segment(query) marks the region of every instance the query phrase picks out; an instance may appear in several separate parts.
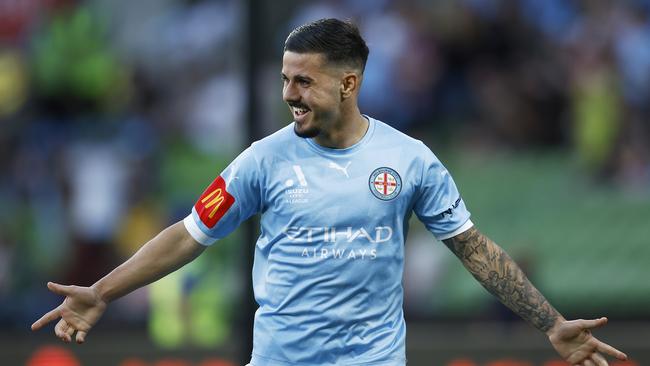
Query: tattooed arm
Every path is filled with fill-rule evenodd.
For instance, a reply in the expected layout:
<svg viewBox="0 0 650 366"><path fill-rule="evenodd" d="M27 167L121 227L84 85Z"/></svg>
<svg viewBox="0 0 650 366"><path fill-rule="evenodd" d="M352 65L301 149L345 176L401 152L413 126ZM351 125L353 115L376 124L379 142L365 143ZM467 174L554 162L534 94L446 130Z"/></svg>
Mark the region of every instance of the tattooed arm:
<svg viewBox="0 0 650 366"><path fill-rule="evenodd" d="M517 314L548 335L550 341L556 350L570 363L579 364L583 362L587 365L607 365L606 359L600 353L609 354L622 360L626 359L625 354L598 340L590 334L589 329L604 325L608 319L566 321L562 316L531 283L523 272L504 250L474 227L456 236L443 241L461 261L464 266L477 280L484 287L504 304Z"/></svg>
<svg viewBox="0 0 650 366"><path fill-rule="evenodd" d="M505 305L540 330L546 333L557 322L565 319L555 310L538 290L533 286L519 267L504 250L475 228L471 228L465 232L452 238L443 241L461 261L466 268L478 281L484 287Z"/></svg>

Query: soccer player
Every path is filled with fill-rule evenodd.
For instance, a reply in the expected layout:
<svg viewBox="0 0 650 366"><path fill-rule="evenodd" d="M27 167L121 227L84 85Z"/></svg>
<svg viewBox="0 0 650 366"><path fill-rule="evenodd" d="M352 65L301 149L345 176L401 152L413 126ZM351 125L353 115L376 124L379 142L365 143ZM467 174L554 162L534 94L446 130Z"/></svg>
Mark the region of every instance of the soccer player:
<svg viewBox="0 0 650 366"><path fill-rule="evenodd" d="M406 365L402 278L405 240L410 215L414 212L436 238L444 242L478 281L508 307L545 334L559 354L573 365L607 365L605 354L625 361L627 355L596 339L589 331L606 323L607 318L567 321L542 295L507 254L476 228L449 172L424 144L359 111L357 99L369 50L354 24L334 19L324 19L295 28L285 42L282 67L283 97L293 116L294 122L245 149L208 187L183 221L172 225L143 246L136 254L89 288L48 283L49 290L66 297L62 304L32 324L35 330L60 317L54 333L64 341L84 342L88 332L103 314L108 303L175 270L197 257L205 248L234 230L240 223L256 213L261 213L261 233L255 245L253 288L259 307L255 315L253 352L250 364L255 366L298 365Z"/></svg>

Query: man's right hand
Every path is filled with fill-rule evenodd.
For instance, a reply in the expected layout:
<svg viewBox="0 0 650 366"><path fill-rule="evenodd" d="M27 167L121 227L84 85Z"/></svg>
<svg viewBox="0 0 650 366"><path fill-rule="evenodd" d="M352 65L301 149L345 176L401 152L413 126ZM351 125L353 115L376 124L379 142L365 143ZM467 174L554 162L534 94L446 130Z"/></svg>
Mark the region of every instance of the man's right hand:
<svg viewBox="0 0 650 366"><path fill-rule="evenodd" d="M61 318L55 327L55 335L67 343L71 342L73 334L76 332L76 343L83 343L88 332L100 318L106 309L107 304L100 296L94 287L66 286L50 282L47 285L49 290L59 295L66 296L62 304L44 315L31 326L32 330L37 330L54 320Z"/></svg>
<svg viewBox="0 0 650 366"><path fill-rule="evenodd" d="M55 327L55 334L65 342L71 342L74 334L77 343L83 343L88 332L103 314L109 301L122 297L136 289L147 285L159 279L184 265L197 257L205 250L206 246L199 243L192 237L181 220L167 228L140 248L134 255L90 287L70 286L65 286L49 282L47 286L50 291L66 297L63 303L43 316L32 325L32 330L38 330L51 321L61 318Z"/></svg>

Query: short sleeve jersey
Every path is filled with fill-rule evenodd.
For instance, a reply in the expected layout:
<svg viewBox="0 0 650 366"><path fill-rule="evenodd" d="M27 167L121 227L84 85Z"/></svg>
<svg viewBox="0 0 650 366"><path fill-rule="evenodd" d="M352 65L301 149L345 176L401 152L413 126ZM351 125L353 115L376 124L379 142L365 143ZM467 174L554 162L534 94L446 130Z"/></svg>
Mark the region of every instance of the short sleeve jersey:
<svg viewBox="0 0 650 366"><path fill-rule="evenodd" d="M254 294L259 307L255 315L252 366L298 365L405 365L405 324L402 307L403 297L402 279L405 243L410 215L414 212L436 238L442 240L464 232L472 226L470 216L448 171L424 144L368 116L369 121L368 131L358 143L346 149L332 149L319 146L313 139L297 137L291 124L271 135L254 143L230 164L203 193L184 222L189 233L200 243L209 245L229 234L244 220L257 213L261 214L261 233L256 243L253 273Z"/></svg>

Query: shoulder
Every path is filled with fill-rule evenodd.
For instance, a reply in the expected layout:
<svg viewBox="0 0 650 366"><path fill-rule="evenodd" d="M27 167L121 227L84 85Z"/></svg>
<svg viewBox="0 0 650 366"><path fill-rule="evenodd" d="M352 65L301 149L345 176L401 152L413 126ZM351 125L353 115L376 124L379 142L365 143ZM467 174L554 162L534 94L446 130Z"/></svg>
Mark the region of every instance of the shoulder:
<svg viewBox="0 0 650 366"><path fill-rule="evenodd" d="M411 155L415 158L424 158L425 160L435 158L431 150L422 141L412 137L375 118L375 143L385 146L396 146L400 148L402 154Z"/></svg>

